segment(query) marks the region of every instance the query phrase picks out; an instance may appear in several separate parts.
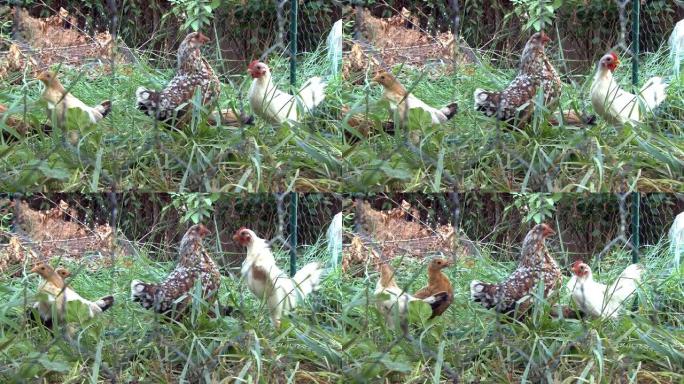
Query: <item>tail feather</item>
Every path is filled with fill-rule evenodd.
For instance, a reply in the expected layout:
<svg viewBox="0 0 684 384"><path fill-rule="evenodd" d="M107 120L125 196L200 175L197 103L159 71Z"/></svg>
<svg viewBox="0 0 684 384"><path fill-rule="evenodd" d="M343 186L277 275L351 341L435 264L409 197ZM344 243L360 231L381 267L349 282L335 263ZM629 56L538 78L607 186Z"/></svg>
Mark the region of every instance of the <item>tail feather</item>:
<svg viewBox="0 0 684 384"><path fill-rule="evenodd" d="M93 108L99 112L102 116L103 117L105 117L110 113L111 109L111 105L112 105L110 100L106 100L95 106Z"/></svg>
<svg viewBox="0 0 684 384"><path fill-rule="evenodd" d="M641 274L643 270L641 266L637 264L632 264L627 267L610 287L606 294L609 295L611 301L618 303L623 302L628 297L634 293L641 279Z"/></svg>
<svg viewBox="0 0 684 384"><path fill-rule="evenodd" d="M640 91L640 95L644 102L644 103L648 110L653 110L665 100L666 96L666 91L668 84L664 82L663 78L659 77L652 77L643 86Z"/></svg>
<svg viewBox="0 0 684 384"><path fill-rule="evenodd" d="M320 77L312 77L302 86L298 93L299 98L303 106L307 110L313 110L317 106L324 100L325 96L325 90L327 83Z"/></svg>
<svg viewBox="0 0 684 384"><path fill-rule="evenodd" d="M495 284L490 284L484 283L478 280L473 280L470 285L471 296L471 300L475 302L479 302L485 307L489 309L495 307L497 304L497 300L496 298L499 286Z"/></svg>
<svg viewBox="0 0 684 384"><path fill-rule="evenodd" d="M449 104L445 107L441 109L441 111L447 118L448 121L450 119L457 114L458 110L458 104L455 102Z"/></svg>
<svg viewBox="0 0 684 384"><path fill-rule="evenodd" d="M158 107L159 97L159 92L153 91L141 86L137 88L136 93L136 98L137 108L145 113L150 116L155 117L156 111Z"/></svg>
<svg viewBox="0 0 684 384"><path fill-rule="evenodd" d="M298 271L293 278L295 283L299 289L303 298L307 297L312 292L318 289L323 270L319 262L313 262L306 265Z"/></svg>
<svg viewBox="0 0 684 384"><path fill-rule="evenodd" d="M495 116L497 113L498 106L500 99L500 92L493 92L487 91L483 89L477 88L474 92L474 109L478 111L482 112L487 116Z"/></svg>
<svg viewBox="0 0 684 384"><path fill-rule="evenodd" d="M114 299L113 296L109 295L101 298L99 300L95 301L95 303L103 312L112 307L114 303Z"/></svg>
<svg viewBox="0 0 684 384"><path fill-rule="evenodd" d="M153 307L155 301L155 297L157 286L152 284L148 284L143 282L139 280L132 280L131 285L131 300L135 302L139 302L144 308L149 309Z"/></svg>
<svg viewBox="0 0 684 384"><path fill-rule="evenodd" d="M421 300L430 305L433 311L441 305L445 301L449 300L449 293L445 291L442 291L430 296L423 299Z"/></svg>

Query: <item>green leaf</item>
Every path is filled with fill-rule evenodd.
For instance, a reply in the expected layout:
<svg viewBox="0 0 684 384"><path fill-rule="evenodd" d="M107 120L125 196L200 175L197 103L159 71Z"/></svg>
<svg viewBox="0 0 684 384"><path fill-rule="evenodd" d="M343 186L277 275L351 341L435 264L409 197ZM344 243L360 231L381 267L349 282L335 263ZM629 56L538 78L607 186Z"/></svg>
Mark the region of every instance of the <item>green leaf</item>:
<svg viewBox="0 0 684 384"><path fill-rule="evenodd" d="M50 371L59 372L66 372L70 371L70 366L64 362L55 360L51 360L47 355L42 355L37 361L46 369Z"/></svg>
<svg viewBox="0 0 684 384"><path fill-rule="evenodd" d="M64 181L70 178L71 173L64 169L54 168L49 165L43 160L38 167L38 171L39 169L43 175L49 178L60 180Z"/></svg>
<svg viewBox="0 0 684 384"><path fill-rule="evenodd" d="M409 322L419 324L425 324L432 314L432 309L430 305L426 303L421 300L416 300L408 303L408 316Z"/></svg>

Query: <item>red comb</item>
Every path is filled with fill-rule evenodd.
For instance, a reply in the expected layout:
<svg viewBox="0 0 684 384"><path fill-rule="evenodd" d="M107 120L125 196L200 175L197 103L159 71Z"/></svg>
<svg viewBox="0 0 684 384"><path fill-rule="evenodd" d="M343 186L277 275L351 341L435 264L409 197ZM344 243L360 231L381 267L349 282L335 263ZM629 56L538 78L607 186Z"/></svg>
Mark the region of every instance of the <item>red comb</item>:
<svg viewBox="0 0 684 384"><path fill-rule="evenodd" d="M575 268L579 266L579 265L584 263L582 259L580 259L576 260L573 264L573 268Z"/></svg>
<svg viewBox="0 0 684 384"><path fill-rule="evenodd" d="M259 60L254 60L248 65L248 69L254 69L254 68L258 63L259 65Z"/></svg>
<svg viewBox="0 0 684 384"><path fill-rule="evenodd" d="M612 51L609 53L613 59L617 60L618 58L617 54L614 52Z"/></svg>

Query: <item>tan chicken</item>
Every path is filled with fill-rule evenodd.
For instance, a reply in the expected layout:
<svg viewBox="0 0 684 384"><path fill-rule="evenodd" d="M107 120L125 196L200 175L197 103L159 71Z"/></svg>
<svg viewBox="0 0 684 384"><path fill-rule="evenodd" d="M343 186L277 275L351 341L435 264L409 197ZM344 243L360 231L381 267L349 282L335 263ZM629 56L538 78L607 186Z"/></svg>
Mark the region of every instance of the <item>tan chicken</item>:
<svg viewBox="0 0 684 384"><path fill-rule="evenodd" d="M590 91L592 104L597 114L610 123L620 125L629 124L633 125L642 121L644 115L650 113L665 100L667 85L661 77L651 77L640 90L639 98L631 93L624 91L614 79L613 73L620 63L618 57L613 51L601 57Z"/></svg>
<svg viewBox="0 0 684 384"><path fill-rule="evenodd" d="M544 282L544 298L548 298L559 289L562 283L562 275L559 267L546 248L545 239L556 233L548 224L538 224L529 231L523 242L520 261L517 269L502 282L497 284L484 283L477 280L472 281L470 287L472 301L481 303L485 308L492 308L501 313L510 313L517 309L518 315L524 315L532 302L532 296L536 291L538 284Z"/></svg>
<svg viewBox="0 0 684 384"><path fill-rule="evenodd" d="M415 305L428 304L434 312L445 305L444 303L452 300L448 291L443 291L437 292L422 298L414 297L403 290L397 285L393 268L387 262L381 262L378 267L380 274L374 293L377 307L384 317L387 323L391 328L400 325L405 334L408 332L408 319L409 307ZM395 322L395 318L399 320L399 325Z"/></svg>
<svg viewBox="0 0 684 384"><path fill-rule="evenodd" d="M55 270L49 265L43 263L39 263L32 268L31 272L39 274L45 281L39 286L39 292L45 295L48 299L39 301L34 304L34 308L37 309L42 320L46 325L52 324L53 304L55 307L55 312L61 322L66 318L66 306L68 302L77 301L84 305L88 310L89 317L92 318L100 314L110 308L114 302L113 296L105 296L94 302L85 299L71 288L65 285L63 276L69 276L68 270L62 269Z"/></svg>
<svg viewBox="0 0 684 384"><path fill-rule="evenodd" d="M66 111L74 108L79 109L86 113L93 124L103 119L111 110L111 102L106 100L99 104L92 107L89 106L65 90L58 78L56 72L44 71L36 78L46 85L41 97L48 103L48 110L52 113L59 123L64 124L66 117Z"/></svg>
<svg viewBox="0 0 684 384"><path fill-rule="evenodd" d="M560 96L562 83L555 69L546 56L544 47L551 39L543 32L537 32L530 37L526 44L522 54L520 66L517 76L503 91L488 91L479 88L474 91L474 100L475 110L483 112L487 116L493 116L500 120L513 123L521 128L528 123L534 111L537 93L541 92L543 96L543 107L551 111L557 106Z"/></svg>
<svg viewBox="0 0 684 384"><path fill-rule="evenodd" d="M140 303L143 307L176 319L182 318L186 313L192 300L192 293L197 283L201 288L201 298L211 304L216 301L221 279L219 271L214 261L203 247L202 239L211 232L202 224L197 224L192 226L187 230L180 243L179 260L175 268L164 281L158 284L146 283L136 279L131 282L131 300Z"/></svg>
<svg viewBox="0 0 684 384"><path fill-rule="evenodd" d="M404 124L408 118L408 111L414 109L421 109L430 114L431 118L433 124L441 124L446 122L452 118L458 111L458 105L454 102L440 109L428 105L414 95L408 92L404 86L392 75L385 71L381 70L374 76L373 81L383 86L384 90L383 97L390 102L390 107L392 111L391 115L394 115L395 110Z"/></svg>
<svg viewBox="0 0 684 384"><path fill-rule="evenodd" d="M272 322L275 327L279 327L282 315L292 310L302 301L319 288L320 281L323 269L320 263L312 262L305 265L290 279L278 266L267 242L259 237L251 230L243 227L234 234L233 239L236 243L246 248L246 256L241 267L241 274L251 292L259 299L265 300L270 312Z"/></svg>
<svg viewBox="0 0 684 384"><path fill-rule="evenodd" d="M165 121L175 118L179 119L191 109L190 104L196 90L200 93L201 106L211 109L221 93L220 83L211 66L202 56L200 48L211 39L199 32L192 32L186 36L180 45L177 54L177 63L176 74L162 91L153 91L141 86L136 90L137 108L148 115L161 121Z"/></svg>
<svg viewBox="0 0 684 384"><path fill-rule="evenodd" d="M442 271L443 269L451 266L452 262L449 260L441 258L436 258L431 260L428 266L428 285L413 294L414 297L420 299L424 299L434 295L440 292L445 292L448 294L447 298L432 308L432 314L431 318L442 315L446 311L453 301L453 288L449 279Z"/></svg>

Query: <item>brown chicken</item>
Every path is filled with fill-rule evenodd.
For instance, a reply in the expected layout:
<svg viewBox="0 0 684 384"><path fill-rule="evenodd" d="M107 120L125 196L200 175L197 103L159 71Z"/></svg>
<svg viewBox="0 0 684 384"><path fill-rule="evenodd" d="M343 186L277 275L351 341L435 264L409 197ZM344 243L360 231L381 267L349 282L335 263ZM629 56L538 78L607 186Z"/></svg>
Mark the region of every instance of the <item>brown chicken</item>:
<svg viewBox="0 0 684 384"><path fill-rule="evenodd" d="M144 308L179 319L184 315L191 301L192 296L191 292L197 283L201 286L202 298L211 304L216 300L220 282L220 273L214 261L203 247L202 240L210 231L202 224L197 224L190 227L186 232L181 241L179 262L175 268L161 284L151 284L136 280L131 281L131 299L141 304Z"/></svg>
<svg viewBox="0 0 684 384"><path fill-rule="evenodd" d="M429 318L433 318L442 314L446 311L453 301L453 288L449 279L441 270L452 265L452 261L441 258L435 258L429 263L428 270L428 285L418 291L413 295L415 298L422 299L432 296L440 292L447 292L448 296L446 300L441 301L438 305L432 307L432 316Z"/></svg>
<svg viewBox="0 0 684 384"><path fill-rule="evenodd" d="M56 72L44 71L36 78L46 85L41 97L47 102L49 111L55 113L55 117L62 124L65 120L67 110L76 108L81 110L86 113L93 124L103 119L111 110L111 102L106 100L97 105L90 107L67 91L65 89L59 80Z"/></svg>
<svg viewBox="0 0 684 384"><path fill-rule="evenodd" d="M536 291L537 283L544 282L544 299L548 297L562 285L562 275L559 267L546 248L545 241L547 237L556 234L548 224L538 224L529 231L523 242L520 262L517 269L502 282L498 284L490 284L475 280L470 283L471 299L482 304L486 308L492 308L501 313L509 313L517 309L519 315L525 314L532 301L531 295Z"/></svg>
<svg viewBox="0 0 684 384"><path fill-rule="evenodd" d="M377 299L376 306L383 315L387 324L391 327L399 326L406 334L408 331L408 319L409 307L415 302L421 301L429 305L434 313L435 309L443 305L442 302L450 300L449 293L445 291L436 292L423 298L418 298L409 294L399 287L395 279L395 272L391 266L386 262L382 262L377 266L380 273L374 293ZM399 319L399 324L396 324L395 319Z"/></svg>
<svg viewBox="0 0 684 384"><path fill-rule="evenodd" d="M546 56L544 47L551 39L543 32L537 32L530 37L525 46L521 59L518 75L504 90L499 92L476 89L474 93L474 100L475 110L481 111L488 116L495 116L500 120L512 123L522 128L528 122L534 111L535 97L540 90L543 95L543 106L549 110L554 109L558 103L561 91L561 81L555 69Z"/></svg>
<svg viewBox="0 0 684 384"><path fill-rule="evenodd" d="M212 105L218 98L220 94L220 83L211 66L202 56L200 48L211 39L199 32L192 32L186 36L178 48L176 74L163 91L153 91L141 86L136 90L137 108L157 120L164 121L174 118L180 118L191 108L187 105L178 110L176 109L185 103L190 103L197 88L200 92L202 106L211 109Z"/></svg>

